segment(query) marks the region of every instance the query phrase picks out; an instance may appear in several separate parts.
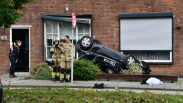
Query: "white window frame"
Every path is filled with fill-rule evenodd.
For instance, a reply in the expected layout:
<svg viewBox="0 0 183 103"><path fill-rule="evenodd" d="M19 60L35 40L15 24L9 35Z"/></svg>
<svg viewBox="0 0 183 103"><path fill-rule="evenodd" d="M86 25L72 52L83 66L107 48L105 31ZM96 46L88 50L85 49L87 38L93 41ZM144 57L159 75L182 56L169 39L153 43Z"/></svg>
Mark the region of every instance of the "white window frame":
<svg viewBox="0 0 183 103"><path fill-rule="evenodd" d="M172 58L173 60L172 55L172 51L170 51L170 60L143 60L143 61L151 63L151 62L154 63L168 63L172 62Z"/></svg>
<svg viewBox="0 0 183 103"><path fill-rule="evenodd" d="M118 18L119 16L119 24L120 22L119 26L121 25L121 19L125 19L138 18L165 18L163 17L167 18L166 17L172 18L172 39L173 37L173 13L150 13L146 14L147 13L143 14L119 14ZM143 61L151 63L173 63L173 39L172 40L172 48L170 51L169 49L170 55L170 59L168 60L143 60ZM122 51L120 46L120 52L124 52L123 49ZM121 31L119 27L119 31L120 32ZM122 35L119 33L120 37ZM122 41L118 42L121 43L121 42ZM127 50L126 50L124 51L129 51ZM137 51L139 51L138 49Z"/></svg>
<svg viewBox="0 0 183 103"><path fill-rule="evenodd" d="M172 54L173 54L171 50L170 53L170 60L142 60L149 63L172 63L173 61L171 60L173 60L172 56L173 58ZM124 51L121 51L122 55ZM140 58L139 60L141 61Z"/></svg>
<svg viewBox="0 0 183 103"><path fill-rule="evenodd" d="M29 31L29 72L16 72L16 74L30 74L31 58L31 44L30 37L31 33L30 35L30 28L33 26L31 25L12 25L10 28L10 44L12 41L12 29L28 29ZM11 66L11 63L10 64Z"/></svg>
<svg viewBox="0 0 183 103"><path fill-rule="evenodd" d="M170 50L170 60L143 60L143 61L148 62L151 63L149 62L158 63L171 63L172 61L172 52Z"/></svg>
<svg viewBox="0 0 183 103"><path fill-rule="evenodd" d="M52 46L47 46L47 40L46 36L48 36L45 34L50 34L48 33L46 33L46 21L53 21L51 20L45 20L44 23L44 43L46 50L46 60L50 60L49 61L53 59L47 59L47 47L51 47ZM57 27L58 39L59 37L59 22L57 22ZM53 37L52 35L52 39L53 41ZM53 34L53 33L49 33L51 34ZM53 31L53 30L52 29L52 31ZM53 46L53 43L52 44Z"/></svg>
<svg viewBox="0 0 183 103"><path fill-rule="evenodd" d="M52 20L44 20L44 46L46 50L46 55L44 54L46 56L46 60L50 61L51 60L53 59L48 59L47 56L47 51L48 53L47 48L47 47L51 47L52 46L47 46L47 40L46 36L48 35L45 35L50 33L46 33L46 21L54 21ZM78 34L81 34L79 33L78 32L78 26L76 23L76 41L78 41ZM59 22L60 22L62 21L57 21L57 26L58 30L57 28L58 32L58 38L60 38L59 27ZM89 33L91 38L91 25L89 25L89 32L88 35ZM76 57L78 60L78 54L77 52ZM87 19L87 20L91 20L89 19ZM53 36L52 39L54 39ZM81 18L80 20L82 20ZM86 20L86 19L85 19L85 20Z"/></svg>

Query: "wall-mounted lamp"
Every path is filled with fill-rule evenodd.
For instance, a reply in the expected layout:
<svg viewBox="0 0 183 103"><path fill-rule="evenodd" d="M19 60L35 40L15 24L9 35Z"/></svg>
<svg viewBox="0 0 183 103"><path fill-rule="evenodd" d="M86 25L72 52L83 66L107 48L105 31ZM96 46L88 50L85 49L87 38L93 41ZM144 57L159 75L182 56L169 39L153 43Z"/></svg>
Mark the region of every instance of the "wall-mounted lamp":
<svg viewBox="0 0 183 103"><path fill-rule="evenodd" d="M5 33L5 29L3 25L1 28L2 33Z"/></svg>
<svg viewBox="0 0 183 103"><path fill-rule="evenodd" d="M69 4L65 4L65 8L67 12L69 9Z"/></svg>
<svg viewBox="0 0 183 103"><path fill-rule="evenodd" d="M177 28L180 28L180 19L178 19L177 24Z"/></svg>

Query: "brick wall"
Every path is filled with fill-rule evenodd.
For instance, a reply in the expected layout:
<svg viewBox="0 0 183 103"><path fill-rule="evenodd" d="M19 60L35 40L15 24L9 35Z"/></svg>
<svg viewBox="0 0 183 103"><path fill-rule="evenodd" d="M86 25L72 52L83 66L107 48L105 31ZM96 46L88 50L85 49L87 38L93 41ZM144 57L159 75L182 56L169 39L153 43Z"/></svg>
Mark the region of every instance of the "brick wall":
<svg viewBox="0 0 183 103"><path fill-rule="evenodd" d="M32 28L30 29L31 51L31 68L35 67L38 63L42 62L42 26L41 15L65 15L73 13L80 14L92 14L93 19L92 20L92 35L96 35L97 39L101 40L102 44L119 52L119 21L118 14L146 13L166 13L173 12L175 17L173 21L173 54L173 65L151 65L152 74L179 74L183 71L182 66L183 68L183 61L182 63L183 55L182 51L183 49L183 41L182 43L183 35L183 30L181 26L180 30L176 28L177 20L180 19L182 27L183 22L183 0L36 0L38 4L26 4L27 10L20 11L25 14L16 25L32 25ZM8 41L0 41L1 54L0 55L0 73L7 73L9 69L9 59L7 58L9 47L9 29L6 29L6 34L4 34L8 36ZM69 10L67 13L65 10L65 4L69 4ZM3 35L1 32L0 36Z"/></svg>
<svg viewBox="0 0 183 103"><path fill-rule="evenodd" d="M9 58L8 57L10 45L9 43L10 39L9 41L10 35L9 36L10 32L9 29L5 29L5 33L3 34L2 35L2 30L0 30L0 36L7 36L7 41L1 41L0 39L0 74L8 73L9 72L9 68L8 65L10 65Z"/></svg>

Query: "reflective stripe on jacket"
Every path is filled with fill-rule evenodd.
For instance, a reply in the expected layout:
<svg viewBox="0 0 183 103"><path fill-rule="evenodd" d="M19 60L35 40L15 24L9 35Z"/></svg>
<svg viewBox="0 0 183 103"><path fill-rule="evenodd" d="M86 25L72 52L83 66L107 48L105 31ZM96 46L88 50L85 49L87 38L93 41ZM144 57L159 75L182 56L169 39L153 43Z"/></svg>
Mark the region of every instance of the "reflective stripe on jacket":
<svg viewBox="0 0 183 103"><path fill-rule="evenodd" d="M19 51L20 49L18 45L16 44L18 43L13 43L13 53L17 55L21 52Z"/></svg>
<svg viewBox="0 0 183 103"><path fill-rule="evenodd" d="M61 52L62 54L61 48L52 47L50 50L50 52L53 52L52 59L54 62L59 61L61 61Z"/></svg>
<svg viewBox="0 0 183 103"><path fill-rule="evenodd" d="M71 61L72 51L72 43L68 42L69 43L63 43L61 46L61 48L65 49L65 53L61 55L62 60ZM75 48L73 45L73 57L75 57Z"/></svg>

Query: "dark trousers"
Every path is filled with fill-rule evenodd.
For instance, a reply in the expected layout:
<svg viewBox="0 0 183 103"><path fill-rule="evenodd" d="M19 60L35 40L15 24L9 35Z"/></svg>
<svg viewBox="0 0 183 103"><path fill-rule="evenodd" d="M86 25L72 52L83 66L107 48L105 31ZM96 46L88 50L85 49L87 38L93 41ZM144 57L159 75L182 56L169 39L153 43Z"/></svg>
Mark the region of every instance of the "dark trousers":
<svg viewBox="0 0 183 103"><path fill-rule="evenodd" d="M16 63L15 64L16 58L17 57L13 57L13 58L14 59L10 60L11 64L10 69L10 75L14 75Z"/></svg>

